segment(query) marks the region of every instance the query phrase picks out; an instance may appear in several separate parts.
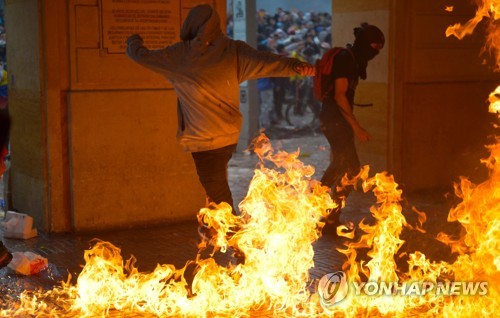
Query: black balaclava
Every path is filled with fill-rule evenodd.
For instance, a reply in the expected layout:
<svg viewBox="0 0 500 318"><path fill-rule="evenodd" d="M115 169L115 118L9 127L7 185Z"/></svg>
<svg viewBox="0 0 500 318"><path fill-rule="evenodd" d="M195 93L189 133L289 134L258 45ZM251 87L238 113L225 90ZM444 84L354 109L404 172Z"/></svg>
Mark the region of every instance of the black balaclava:
<svg viewBox="0 0 500 318"><path fill-rule="evenodd" d="M366 23L362 23L360 27L354 28L355 41L351 48L355 55L359 70L359 77L364 80L367 78L367 74L366 69L369 61L375 57L379 52L379 50L371 46L372 43L377 43L381 49L385 42L385 37L381 30L377 27L373 25Z"/></svg>

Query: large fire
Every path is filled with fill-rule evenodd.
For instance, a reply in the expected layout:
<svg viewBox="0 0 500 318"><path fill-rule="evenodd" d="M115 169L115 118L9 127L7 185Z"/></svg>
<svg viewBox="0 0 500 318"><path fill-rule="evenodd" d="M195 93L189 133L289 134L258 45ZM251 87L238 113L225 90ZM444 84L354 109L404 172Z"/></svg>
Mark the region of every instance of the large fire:
<svg viewBox="0 0 500 318"><path fill-rule="evenodd" d="M368 167L356 178L362 181L364 191L373 191L378 203L370 209L376 223L358 225L364 234L340 251L348 257L343 267L349 286L347 298L332 306L326 306L320 295L311 290L309 271L314 265L312 243L319 239L326 211L335 207L327 189L311 178L315 170L298 160L298 152L290 154L272 149L266 137L262 135L257 139L255 150L263 164L256 170L246 197L240 204L241 216L234 216L227 204L200 210L199 217L218 231L217 235L199 247L212 246L223 253L238 249L245 257L245 262L226 267L219 265L211 258L193 260L196 270L191 285L185 280L187 268L177 269L171 265L159 265L152 273L140 273L134 265L134 259L123 261L118 248L107 242L99 242L83 256L86 263L75 285L64 283L50 291L22 293L18 303L0 311L1 316L52 316L63 317L82 316L93 317L118 312L122 315L181 316L191 317L224 316L252 316L261 311L276 317L363 316L445 316L462 317L493 316L499 312L500 254L500 137L489 147L490 157L482 161L490 170L490 178L477 186L464 178L456 187L456 195L463 201L450 211L448 221L459 221L465 230L460 238L453 238L441 233L436 239L449 245L458 258L453 262L432 262L419 250L408 255L408 271L399 270L395 260L404 241L400 237L404 228L422 231L409 225L402 213L402 192L392 176L381 172L370 178ZM489 51L494 52L499 70L498 19L500 15L500 1L482 1L476 17L464 25L451 26L446 33L461 37L472 32L475 26L485 17L490 18ZM500 87L490 95L490 111L496 113L500 111ZM359 248L368 249L367 260L361 261L357 259ZM421 222L425 221L425 213L416 211ZM353 238L353 233L338 232Z"/></svg>

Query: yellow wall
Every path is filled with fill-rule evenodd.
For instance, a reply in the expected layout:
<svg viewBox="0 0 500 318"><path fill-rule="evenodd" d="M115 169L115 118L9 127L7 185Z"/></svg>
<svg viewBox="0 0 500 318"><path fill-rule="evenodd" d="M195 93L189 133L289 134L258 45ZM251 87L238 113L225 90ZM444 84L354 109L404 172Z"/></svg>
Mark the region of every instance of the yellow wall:
<svg viewBox="0 0 500 318"><path fill-rule="evenodd" d="M72 185L73 213L74 226L77 230L98 229L168 220L174 221L187 219L194 220L194 215L205 204L203 190L199 184L190 154L182 152L175 139L177 121L176 112L176 98L174 92L167 90L128 90L117 92L73 92L70 97L70 113Z"/></svg>

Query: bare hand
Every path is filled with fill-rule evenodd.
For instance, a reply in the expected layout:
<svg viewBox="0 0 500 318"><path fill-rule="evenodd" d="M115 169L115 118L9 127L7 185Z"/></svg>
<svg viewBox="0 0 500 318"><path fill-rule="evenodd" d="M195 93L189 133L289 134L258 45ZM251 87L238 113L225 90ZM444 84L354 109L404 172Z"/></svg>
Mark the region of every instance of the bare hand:
<svg viewBox="0 0 500 318"><path fill-rule="evenodd" d="M361 127L360 127L355 130L355 134L357 138L360 142L366 142L371 140L372 138L370 134L364 129Z"/></svg>
<svg viewBox="0 0 500 318"><path fill-rule="evenodd" d="M308 63L303 62L299 65L298 70L301 76L314 76L316 71L316 68Z"/></svg>

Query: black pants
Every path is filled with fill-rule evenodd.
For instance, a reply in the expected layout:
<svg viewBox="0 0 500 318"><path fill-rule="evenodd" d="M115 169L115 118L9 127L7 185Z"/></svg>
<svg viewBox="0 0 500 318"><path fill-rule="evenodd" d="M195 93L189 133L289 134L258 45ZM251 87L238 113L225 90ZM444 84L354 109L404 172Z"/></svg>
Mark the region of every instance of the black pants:
<svg viewBox="0 0 500 318"><path fill-rule="evenodd" d="M350 178L358 174L360 169L360 164L354 141L354 134L352 128L343 117L339 117L326 121L321 121L321 129L329 143L331 150L331 161L322 178L321 183L331 188L334 196L347 196L351 189L345 189L339 192L335 188L341 185L342 177L347 174Z"/></svg>
<svg viewBox="0 0 500 318"><path fill-rule="evenodd" d="M209 201L218 204L222 202L226 202L234 209L232 196L228 181L228 163L231 158L233 153L236 149L236 143L222 148L206 151L192 153L198 176L201 183L204 188Z"/></svg>

